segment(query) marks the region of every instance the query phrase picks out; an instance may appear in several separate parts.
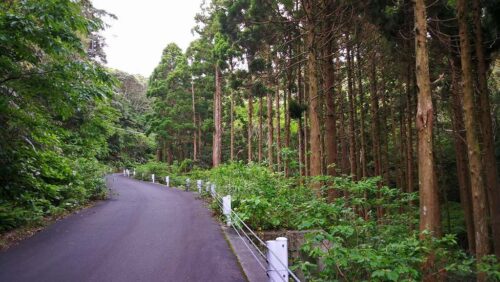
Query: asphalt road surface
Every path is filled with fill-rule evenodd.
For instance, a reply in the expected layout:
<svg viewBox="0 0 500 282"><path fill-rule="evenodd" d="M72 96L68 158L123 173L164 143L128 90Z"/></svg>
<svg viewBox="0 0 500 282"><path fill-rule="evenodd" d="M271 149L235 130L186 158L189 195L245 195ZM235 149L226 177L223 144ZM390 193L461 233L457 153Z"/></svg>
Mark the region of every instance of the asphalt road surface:
<svg viewBox="0 0 500 282"><path fill-rule="evenodd" d="M219 282L232 281L245 281L235 256L230 249L217 222L211 217L210 213L192 193L167 188L160 185L135 181L119 175L109 176L107 180L113 195L110 200L101 202L94 207L73 215L52 225L43 231L0 254L0 281L159 281L215 281Z"/></svg>

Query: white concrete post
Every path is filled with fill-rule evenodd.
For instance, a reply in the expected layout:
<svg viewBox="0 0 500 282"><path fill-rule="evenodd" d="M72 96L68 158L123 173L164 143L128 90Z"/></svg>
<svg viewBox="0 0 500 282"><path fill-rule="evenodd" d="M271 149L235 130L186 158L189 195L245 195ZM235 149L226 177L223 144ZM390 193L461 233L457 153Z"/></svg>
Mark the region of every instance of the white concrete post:
<svg viewBox="0 0 500 282"><path fill-rule="evenodd" d="M123 176L126 176L126 170L124 168L123 172Z"/></svg>
<svg viewBox="0 0 500 282"><path fill-rule="evenodd" d="M190 185L190 180L188 177L186 180L186 187L185 191L189 191Z"/></svg>
<svg viewBox="0 0 500 282"><path fill-rule="evenodd" d="M153 174L151 175L152 183L155 183L155 175Z"/></svg>
<svg viewBox="0 0 500 282"><path fill-rule="evenodd" d="M269 282L288 281L288 257L287 242L287 238L283 237L279 237L274 240L265 241L268 249L267 254L267 258L268 264L267 271L269 279Z"/></svg>
<svg viewBox="0 0 500 282"><path fill-rule="evenodd" d="M134 178L136 175L136 171L134 167L133 174Z"/></svg>
<svg viewBox="0 0 500 282"><path fill-rule="evenodd" d="M231 197L232 196L228 195L224 197L223 198L223 213L226 217L227 225L228 227L231 226Z"/></svg>
<svg viewBox="0 0 500 282"><path fill-rule="evenodd" d="M200 195L202 191L202 180L197 180L197 184L198 192Z"/></svg>
<svg viewBox="0 0 500 282"><path fill-rule="evenodd" d="M166 186L169 187L170 187L170 177L168 176L165 177Z"/></svg>
<svg viewBox="0 0 500 282"><path fill-rule="evenodd" d="M215 184L211 184L210 186L211 194L212 197L215 197L216 189Z"/></svg>
<svg viewBox="0 0 500 282"><path fill-rule="evenodd" d="M126 173L127 177L130 177L130 170L128 169L126 169Z"/></svg>
<svg viewBox="0 0 500 282"><path fill-rule="evenodd" d="M208 182L206 183L205 192L207 192L208 193L210 188L210 184L211 186L210 182Z"/></svg>

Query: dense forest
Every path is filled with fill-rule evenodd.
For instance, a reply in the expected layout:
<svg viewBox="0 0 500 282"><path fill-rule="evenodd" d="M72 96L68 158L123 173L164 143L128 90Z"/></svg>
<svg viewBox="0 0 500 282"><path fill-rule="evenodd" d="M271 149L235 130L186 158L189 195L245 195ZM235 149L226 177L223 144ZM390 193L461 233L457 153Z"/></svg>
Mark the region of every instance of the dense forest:
<svg viewBox="0 0 500 282"><path fill-rule="evenodd" d="M148 79L105 68L104 41L98 32L106 27L101 17L114 16L93 7L89 1L11 1L0 3L0 146L0 230L6 231L106 196L102 175L111 169L136 168L138 178L169 175L179 185L185 177L205 179L217 184L219 192L232 194L234 210L255 230L312 230L301 250L306 258L293 263L303 276L314 281L416 281L500 281L500 194L498 164L500 160L500 48L500 1L471 0L404 1L270 0L211 0L201 5L193 31L198 35L185 52L173 42L164 48L159 64Z"/></svg>
<svg viewBox="0 0 500 282"><path fill-rule="evenodd" d="M107 192L102 176L112 168L147 161L154 150L154 140L143 132L146 121L144 116L151 106L145 95L147 79L104 68L103 64L107 61L103 50L104 38L98 33L106 26L101 18L109 14L104 11L95 9L89 1L1 1L0 6L0 201L0 231L4 232L20 226L37 224L45 217L58 215L106 196Z"/></svg>

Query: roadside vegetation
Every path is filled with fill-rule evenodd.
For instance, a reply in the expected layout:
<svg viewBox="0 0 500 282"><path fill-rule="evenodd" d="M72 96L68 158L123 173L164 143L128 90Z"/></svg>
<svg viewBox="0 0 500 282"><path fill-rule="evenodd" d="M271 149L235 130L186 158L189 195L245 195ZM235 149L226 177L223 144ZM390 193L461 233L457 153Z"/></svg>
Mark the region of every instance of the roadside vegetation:
<svg viewBox="0 0 500 282"><path fill-rule="evenodd" d="M112 168L147 160L151 157L153 141L143 133L144 123L143 115L149 105L145 96L145 79L104 68L105 56L102 49L104 39L97 33L106 26L100 18L108 13L94 8L89 1L1 1L0 6L0 234L21 227L39 226L47 218L53 218L86 205L92 201L106 198L107 192L104 177Z"/></svg>

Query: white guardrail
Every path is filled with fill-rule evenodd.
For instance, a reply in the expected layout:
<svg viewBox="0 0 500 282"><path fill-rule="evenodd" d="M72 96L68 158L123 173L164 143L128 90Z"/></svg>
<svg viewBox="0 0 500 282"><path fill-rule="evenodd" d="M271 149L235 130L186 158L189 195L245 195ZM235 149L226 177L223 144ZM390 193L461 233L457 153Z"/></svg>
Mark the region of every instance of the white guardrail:
<svg viewBox="0 0 500 282"><path fill-rule="evenodd" d="M269 282L275 282L282 281L287 282L291 279L297 282L301 281L288 267L288 242L286 237L279 237L274 240L263 241L256 234L231 208L231 195L220 197L217 193L215 183L206 182L204 191L212 197L219 206L223 214L226 218L226 223L228 227L232 227L244 244L248 249L259 265L269 278ZM196 180L197 192L201 194L203 189L203 180ZM191 180L187 177L185 191L190 191ZM123 169L123 175L129 178L131 174L129 169ZM170 187L170 176L165 176L165 183L168 188ZM151 173L151 181L155 184L155 175ZM136 175L135 168L132 176ZM141 179L145 179L143 173Z"/></svg>

